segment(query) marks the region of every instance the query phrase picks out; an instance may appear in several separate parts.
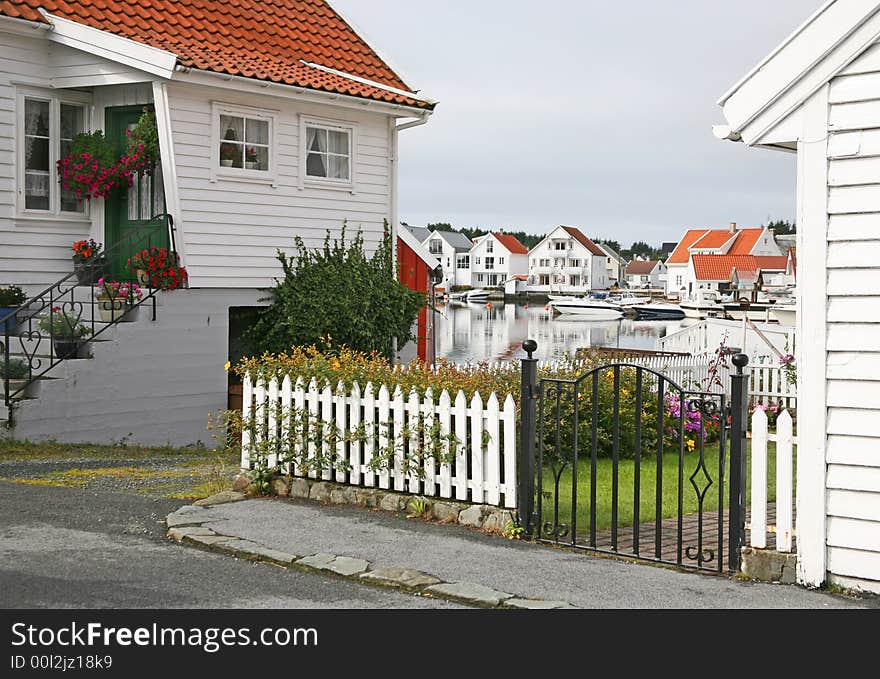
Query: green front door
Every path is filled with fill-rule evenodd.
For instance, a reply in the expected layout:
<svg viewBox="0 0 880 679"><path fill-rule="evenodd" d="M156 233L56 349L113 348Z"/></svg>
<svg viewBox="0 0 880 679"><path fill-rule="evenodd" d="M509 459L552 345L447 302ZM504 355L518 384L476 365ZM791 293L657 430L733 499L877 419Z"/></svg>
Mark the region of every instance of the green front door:
<svg viewBox="0 0 880 679"><path fill-rule="evenodd" d="M150 246L169 247L167 223L154 229L143 229L143 235L133 235L155 216L166 213L161 168L158 164L152 176L135 177L135 185L126 190L120 189L105 201L105 248L109 250L107 274L117 280L134 280L134 275L127 267L127 260L134 253ZM105 117L105 132L107 137L115 146L117 155L121 157L126 151L129 142L126 131L134 128L143 112L143 106L107 107ZM111 250L117 244L122 243L119 247Z"/></svg>

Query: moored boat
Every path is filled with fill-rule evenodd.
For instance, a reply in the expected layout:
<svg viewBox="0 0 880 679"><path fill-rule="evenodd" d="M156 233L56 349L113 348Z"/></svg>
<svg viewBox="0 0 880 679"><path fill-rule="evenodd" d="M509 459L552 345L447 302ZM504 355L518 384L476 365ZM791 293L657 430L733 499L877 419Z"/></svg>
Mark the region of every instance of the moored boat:
<svg viewBox="0 0 880 679"><path fill-rule="evenodd" d="M623 311L621 307L604 301L586 298L572 298L565 300L552 300L549 305L552 310L560 314L575 315L591 320L614 320L622 317Z"/></svg>
<svg viewBox="0 0 880 679"><path fill-rule="evenodd" d="M639 304L628 307L635 312L637 319L644 320L675 320L685 318L685 313L679 306L672 304L660 302L654 302L646 304Z"/></svg>
<svg viewBox="0 0 880 679"><path fill-rule="evenodd" d="M713 291L702 290L697 292L695 297L680 302L679 306L687 318L704 319L709 317L724 316L724 308L719 302L719 297L717 292Z"/></svg>

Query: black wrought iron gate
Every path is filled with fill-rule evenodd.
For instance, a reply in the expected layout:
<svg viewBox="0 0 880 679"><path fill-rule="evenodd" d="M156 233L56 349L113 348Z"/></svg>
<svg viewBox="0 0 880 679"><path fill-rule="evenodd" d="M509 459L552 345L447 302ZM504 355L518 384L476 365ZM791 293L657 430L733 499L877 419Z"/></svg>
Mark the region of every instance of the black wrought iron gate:
<svg viewBox="0 0 880 679"><path fill-rule="evenodd" d="M683 387L648 367L624 363L602 365L586 373L538 378L534 341L523 343L530 357L523 361L522 423L520 461L520 519L529 535L539 540L567 546L715 572L737 571L744 534L745 429L747 392L742 371L749 359L742 354L733 358L737 369L730 396Z"/></svg>

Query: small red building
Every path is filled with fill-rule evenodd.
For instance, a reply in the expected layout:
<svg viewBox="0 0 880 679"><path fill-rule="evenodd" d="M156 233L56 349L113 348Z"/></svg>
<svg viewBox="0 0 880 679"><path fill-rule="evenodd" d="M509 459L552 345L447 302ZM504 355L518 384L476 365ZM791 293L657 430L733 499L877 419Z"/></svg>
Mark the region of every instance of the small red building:
<svg viewBox="0 0 880 679"><path fill-rule="evenodd" d="M440 265L440 261L429 252L404 226L398 229L397 248L397 256L399 267L398 280L410 289L425 294L427 301L426 306L419 312L417 323L416 342L401 348L398 353L400 361L408 361L417 356L420 360L431 363L435 361L432 282L432 272Z"/></svg>

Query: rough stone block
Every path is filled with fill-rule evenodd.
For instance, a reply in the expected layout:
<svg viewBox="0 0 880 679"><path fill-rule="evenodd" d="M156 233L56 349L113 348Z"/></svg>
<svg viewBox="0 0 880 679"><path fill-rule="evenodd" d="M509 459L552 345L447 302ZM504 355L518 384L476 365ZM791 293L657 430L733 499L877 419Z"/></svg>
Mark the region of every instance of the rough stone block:
<svg viewBox="0 0 880 679"><path fill-rule="evenodd" d="M386 493L379 502L379 508L384 511L399 512L402 508L401 497L394 493Z"/></svg>
<svg viewBox="0 0 880 679"><path fill-rule="evenodd" d="M371 488L367 488L365 489L355 489L355 501L357 505L369 508L374 508L378 506L377 491Z"/></svg>
<svg viewBox="0 0 880 679"><path fill-rule="evenodd" d="M182 513L176 512L166 517L166 526L170 528L176 527L197 525L209 521L211 517L193 512Z"/></svg>
<svg viewBox="0 0 880 679"><path fill-rule="evenodd" d="M442 522L458 522L459 514L462 510L461 506L457 504L445 502L434 502L432 508L432 512L435 519Z"/></svg>
<svg viewBox="0 0 880 679"><path fill-rule="evenodd" d="M350 487L339 487L331 490L330 495L330 502L334 504L356 504L356 496L354 488Z"/></svg>
<svg viewBox="0 0 880 679"><path fill-rule="evenodd" d="M796 575L796 554L781 553L771 550L744 547L741 552L742 558L741 568L744 575L751 579L766 582L781 582L785 580L789 583L794 582Z"/></svg>
<svg viewBox="0 0 880 679"><path fill-rule="evenodd" d="M270 489L272 494L281 497L285 497L289 496L291 484L291 478L284 476L280 476L272 479L270 483Z"/></svg>
<svg viewBox="0 0 880 679"><path fill-rule="evenodd" d="M292 481L289 492L289 496L294 498L305 499L309 498L310 494L310 484L308 480L300 478L294 478Z"/></svg>
<svg viewBox="0 0 880 679"><path fill-rule="evenodd" d="M234 480L233 478L232 490L238 492L245 492L250 482L249 475L243 472L235 476Z"/></svg>
<svg viewBox="0 0 880 679"><path fill-rule="evenodd" d="M216 546L224 551L229 551L235 554L247 557L256 557L261 560L268 561L284 565L290 565L297 557L294 555L269 548L257 543L247 540L233 538L227 541L217 543Z"/></svg>
<svg viewBox="0 0 880 679"><path fill-rule="evenodd" d="M461 525L470 526L480 528L482 526L486 510L486 508L480 505L472 505L472 506L460 512L458 520Z"/></svg>
<svg viewBox="0 0 880 679"><path fill-rule="evenodd" d="M403 587L413 589L419 589L441 583L441 580L431 575L418 570L394 567L386 567L363 573L360 577L364 580L380 584Z"/></svg>
<svg viewBox="0 0 880 679"><path fill-rule="evenodd" d="M312 484L309 497L312 500L320 502L329 502L330 498L330 488L329 484L321 482L316 482Z"/></svg>
<svg viewBox="0 0 880 679"><path fill-rule="evenodd" d="M500 511L496 509L490 509L486 514L482 522L482 529L489 532L500 533L503 531L503 525L501 524Z"/></svg>
<svg viewBox="0 0 880 679"><path fill-rule="evenodd" d="M296 563L309 567L319 569L325 569L336 559L336 555L325 553L319 553L299 559Z"/></svg>
<svg viewBox="0 0 880 679"><path fill-rule="evenodd" d="M427 588L425 592L440 596L463 600L477 605L494 607L499 605L502 601L513 598L513 594L498 591L482 585L470 583L442 583Z"/></svg>
<svg viewBox="0 0 880 679"><path fill-rule="evenodd" d="M200 526L183 526L179 527L173 527L169 528L167 535L180 543L184 538L194 536L208 536L215 535L214 531Z"/></svg>
<svg viewBox="0 0 880 679"><path fill-rule="evenodd" d="M233 502L241 501L247 499L247 496L243 493L229 490L231 491L221 491L221 492L195 502L194 504L201 507L205 507Z"/></svg>
<svg viewBox="0 0 880 679"><path fill-rule="evenodd" d="M342 556L339 556L327 566L327 570L329 570L340 575L347 576L351 576L361 574L368 570L370 564L366 560Z"/></svg>

